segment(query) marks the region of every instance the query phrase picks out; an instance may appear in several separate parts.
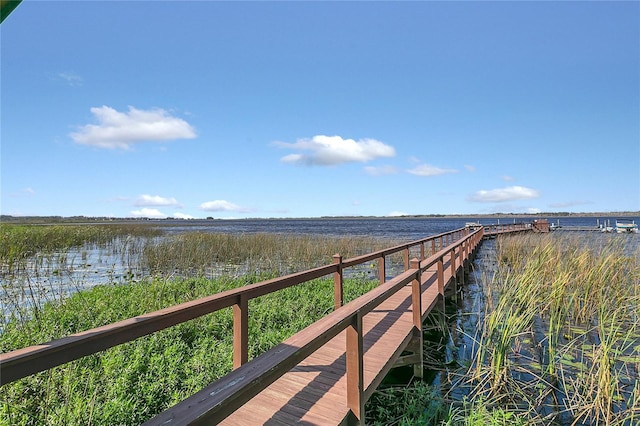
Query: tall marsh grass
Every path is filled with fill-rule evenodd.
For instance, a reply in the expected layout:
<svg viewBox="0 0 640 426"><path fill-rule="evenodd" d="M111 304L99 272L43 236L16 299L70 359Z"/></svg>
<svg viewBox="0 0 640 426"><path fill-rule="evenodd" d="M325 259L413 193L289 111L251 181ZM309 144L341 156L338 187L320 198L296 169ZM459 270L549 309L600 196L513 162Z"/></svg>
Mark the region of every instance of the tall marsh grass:
<svg viewBox="0 0 640 426"><path fill-rule="evenodd" d="M222 264L241 265L249 272L268 271L283 274L333 263L332 256L337 253L347 258L387 248L393 245L393 241L372 238L348 236L342 237L329 237L313 235L265 233L246 234L196 233L181 234L157 243L150 243L145 246L143 259L144 265L153 273L169 274L174 273L206 274L207 270L214 269Z"/></svg>
<svg viewBox="0 0 640 426"><path fill-rule="evenodd" d="M88 244L106 244L119 237L148 237L160 235L161 231L145 225L124 224L94 225L28 225L6 224L0 223L0 264L5 272L10 272L24 263L26 259L39 253L63 252L74 247L78 247Z"/></svg>
<svg viewBox="0 0 640 426"><path fill-rule="evenodd" d="M486 306L485 319L471 376L475 386L473 394L493 404L506 404L520 409L528 407L531 419L544 423L554 419L562 424L632 424L639 419L640 405L638 398L638 368L640 358L640 248L628 249L628 241L616 236L602 240L566 235L533 235L500 238L497 243L498 266L495 275L485 283Z"/></svg>

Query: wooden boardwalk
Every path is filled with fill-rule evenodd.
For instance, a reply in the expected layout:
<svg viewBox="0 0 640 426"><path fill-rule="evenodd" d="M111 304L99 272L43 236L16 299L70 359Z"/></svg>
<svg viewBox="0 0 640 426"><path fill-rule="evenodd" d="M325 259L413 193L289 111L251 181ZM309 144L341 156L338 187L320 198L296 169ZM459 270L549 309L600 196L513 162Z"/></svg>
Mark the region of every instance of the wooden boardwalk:
<svg viewBox="0 0 640 426"><path fill-rule="evenodd" d="M414 375L422 378L422 323L431 310L440 302L444 309L444 294L448 286L457 286L457 279L464 279L464 272L472 260L482 240L482 232L468 233L458 241L449 240L440 251L421 261L413 259L408 270L325 317L268 352L235 370L225 377L149 421L147 425L217 424L226 425L246 425L250 424L287 425L295 424L312 425L364 424L364 405L392 367L400 365L414 365Z"/></svg>
<svg viewBox="0 0 640 426"><path fill-rule="evenodd" d="M287 425L296 424L319 425L337 425L349 422L350 410L347 405L346 356L346 332L343 331L219 424L243 426L251 424ZM392 367L404 348L409 344L413 335L413 318L411 294L411 284L406 286L363 317L364 381L364 388L373 391ZM441 299L436 282L436 272L434 268L423 275L429 278L422 283L422 321ZM447 282L451 282L451 274L449 268L445 268Z"/></svg>
<svg viewBox="0 0 640 426"><path fill-rule="evenodd" d="M57 366L222 309L233 308L233 371L195 394L149 420L147 425L252 425L256 424L287 425L293 424L316 425L363 424L365 404L390 370L399 365L412 365L416 376L422 377L422 323L437 304L444 306L445 289L451 286L456 290L483 239L505 233L531 231L532 227L526 224L513 224L459 229L346 260L335 254L333 264L249 285L145 314L41 344L0 354L0 386ZM328 275L333 275L335 310L270 350L248 362L248 302L252 299ZM343 269L376 261L381 285L343 306ZM401 254L406 270L386 282L386 257Z"/></svg>

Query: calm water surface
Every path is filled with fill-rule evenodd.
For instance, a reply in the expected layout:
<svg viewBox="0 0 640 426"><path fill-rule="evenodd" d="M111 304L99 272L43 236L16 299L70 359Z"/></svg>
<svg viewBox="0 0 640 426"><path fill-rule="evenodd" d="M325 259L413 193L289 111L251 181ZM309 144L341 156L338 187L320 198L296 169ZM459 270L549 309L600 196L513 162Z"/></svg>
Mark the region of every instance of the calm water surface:
<svg viewBox="0 0 640 426"><path fill-rule="evenodd" d="M473 218L324 218L302 219L249 219L227 220L166 220L150 221L149 225L158 227L168 236L191 232L230 233L238 234L267 233L304 234L330 236L363 236L409 242L464 227L467 222L475 222L485 225L529 222L531 218L508 217L479 219ZM88 246L67 252L63 257L50 256L32 261L40 265L35 273L31 272L19 277L0 276L0 298L5 316L8 309L24 308L46 300L56 300L69 294L101 284L125 282L143 277L146 272L138 269L138 262L125 249L114 253L113 246L123 247L120 242L109 248ZM587 217L568 217L548 220L564 227L579 226L595 227L605 222L605 218ZM613 234L588 233L593 236L613 238ZM630 218L640 224L640 217ZM128 244L141 243L132 239ZM614 225L616 219L609 219ZM232 270L223 273L233 274Z"/></svg>

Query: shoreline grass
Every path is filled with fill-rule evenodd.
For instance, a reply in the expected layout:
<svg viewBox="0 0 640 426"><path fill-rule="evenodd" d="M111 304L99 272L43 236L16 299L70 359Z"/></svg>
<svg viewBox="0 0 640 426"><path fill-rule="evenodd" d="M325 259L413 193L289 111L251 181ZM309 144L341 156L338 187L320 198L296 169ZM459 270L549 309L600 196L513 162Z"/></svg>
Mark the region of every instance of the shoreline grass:
<svg viewBox="0 0 640 426"><path fill-rule="evenodd" d="M640 251L630 252L618 238L596 242L570 236L545 235L526 235L501 238L497 243L498 266L495 275L484 283L486 297L484 322L478 350L468 375L471 397L499 407L516 407L528 415L530 423L556 421L560 424L628 424L640 414L638 396L638 365L640 361Z"/></svg>
<svg viewBox="0 0 640 426"><path fill-rule="evenodd" d="M231 371L232 363L233 331L232 310L228 308L110 349L25 378L0 388L0 424L22 425L37 424L64 425L137 425L192 394ZM261 275L236 279L222 278L214 280L187 278L174 280L155 278L127 285L107 285L77 293L61 303L47 304L38 318L22 323L11 323L0 337L0 351L4 352L39 343L179 303L272 277ZM330 312L333 307L333 279L315 280L252 300L249 304L249 359L271 348ZM345 300L349 301L375 287L378 283L365 279L346 279L345 284Z"/></svg>

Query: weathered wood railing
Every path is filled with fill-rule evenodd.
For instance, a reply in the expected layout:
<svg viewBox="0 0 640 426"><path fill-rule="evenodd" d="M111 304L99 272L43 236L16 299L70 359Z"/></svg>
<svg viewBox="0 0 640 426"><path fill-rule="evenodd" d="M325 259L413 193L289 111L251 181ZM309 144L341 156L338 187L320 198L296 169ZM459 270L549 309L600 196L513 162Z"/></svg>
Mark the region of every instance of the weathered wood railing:
<svg viewBox="0 0 640 426"><path fill-rule="evenodd" d="M373 390L362 390L362 337L361 326L362 316L410 282L414 282L414 308L419 307L420 272L437 265L438 270L437 284L440 294L444 294L444 265L449 261L453 277L484 236L484 227L472 232L467 228L463 228L345 260L336 255L332 264L249 285L82 332L46 343L0 354L0 386L22 378L196 318L232 306L234 321L233 372L152 420L152 424L162 423L162 419L181 418L172 424L204 420L221 420L307 356L343 330L347 330L347 351L349 408L358 415ZM334 276L335 311L279 345L248 363L248 300L331 274ZM344 269L372 261L378 261L380 286L340 309L343 303L342 282ZM402 253L406 271L386 283L386 257L398 253ZM419 252L419 259L409 260L412 249ZM414 319L415 327L421 327L421 321Z"/></svg>
<svg viewBox="0 0 640 426"><path fill-rule="evenodd" d="M379 264L380 283L384 283L386 278L385 257L402 251L405 261L405 269L408 268L409 249L418 246L423 254L425 244L431 244L432 252L449 244L467 231L463 228L354 258L342 261L338 254L336 263L245 286L174 306L75 334L53 341L2 354L0 354L0 386L27 376L109 348L228 307L233 307L234 325L234 340L233 359L234 369L247 362L248 346L248 300L253 299L295 285L328 275L334 274L335 283L336 307L342 306L342 272L346 268L377 260Z"/></svg>

